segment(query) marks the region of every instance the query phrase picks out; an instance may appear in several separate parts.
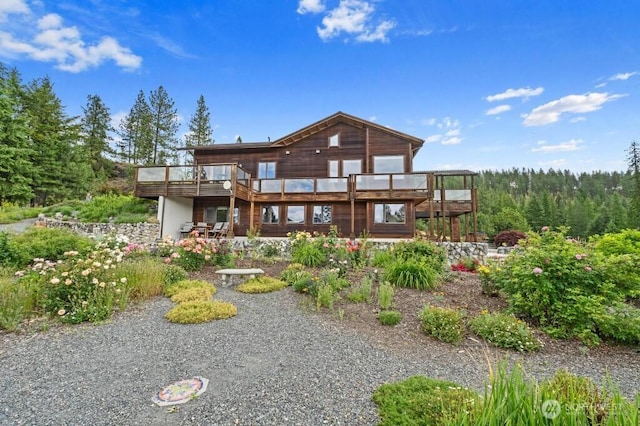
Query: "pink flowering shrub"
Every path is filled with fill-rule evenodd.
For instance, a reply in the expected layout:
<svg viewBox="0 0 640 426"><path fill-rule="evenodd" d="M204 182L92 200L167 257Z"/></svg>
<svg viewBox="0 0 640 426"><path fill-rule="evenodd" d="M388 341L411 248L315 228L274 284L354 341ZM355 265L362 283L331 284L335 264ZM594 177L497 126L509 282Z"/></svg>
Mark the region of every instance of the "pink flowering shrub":
<svg viewBox="0 0 640 426"><path fill-rule="evenodd" d="M165 263L178 265L187 271L196 271L200 270L206 265L230 266L233 262L233 257L229 246L226 241L207 240L199 236L198 231L194 231L186 238L174 242L171 238L164 239L158 252L165 257Z"/></svg>
<svg viewBox="0 0 640 426"><path fill-rule="evenodd" d="M609 258L592 249L592 245L566 238L566 228L559 231L547 231L540 234L530 233L527 239L522 241L520 250L512 253L491 277L498 288L505 293L512 312L533 320L554 337L578 337L588 344L597 345L602 338L610 338L618 341L640 343L640 310L624 303L637 289L632 285L612 266Z"/></svg>

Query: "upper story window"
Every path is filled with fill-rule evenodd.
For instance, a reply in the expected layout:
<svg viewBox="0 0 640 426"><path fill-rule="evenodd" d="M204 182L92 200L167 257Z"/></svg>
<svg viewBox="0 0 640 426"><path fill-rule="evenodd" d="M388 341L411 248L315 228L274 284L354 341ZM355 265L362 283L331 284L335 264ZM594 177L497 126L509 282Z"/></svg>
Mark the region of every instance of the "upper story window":
<svg viewBox="0 0 640 426"><path fill-rule="evenodd" d="M362 162L361 158L356 160L343 160L342 165L342 176L345 177L349 176L351 174L362 174Z"/></svg>
<svg viewBox="0 0 640 426"><path fill-rule="evenodd" d="M395 156L374 156L373 159L374 173L405 173L404 156L400 155Z"/></svg>
<svg viewBox="0 0 640 426"><path fill-rule="evenodd" d="M328 141L329 147L338 147L339 145L340 139L340 135L341 134L337 133L328 138Z"/></svg>
<svg viewBox="0 0 640 426"><path fill-rule="evenodd" d="M276 176L276 162L258 162L258 179L274 179Z"/></svg>

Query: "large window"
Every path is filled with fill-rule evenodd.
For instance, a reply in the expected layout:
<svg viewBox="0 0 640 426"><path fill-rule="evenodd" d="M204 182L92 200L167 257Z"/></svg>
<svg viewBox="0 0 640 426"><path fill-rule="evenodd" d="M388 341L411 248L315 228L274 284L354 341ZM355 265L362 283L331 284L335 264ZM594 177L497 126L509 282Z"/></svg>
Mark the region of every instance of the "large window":
<svg viewBox="0 0 640 426"><path fill-rule="evenodd" d="M207 207L205 210L205 222L209 223L228 222L228 214L229 206L214 206L212 207ZM234 223L237 224L239 223L239 208L235 206L234 211Z"/></svg>
<svg viewBox="0 0 640 426"><path fill-rule="evenodd" d="M258 179L274 179L276 176L276 162L258 162Z"/></svg>
<svg viewBox="0 0 640 426"><path fill-rule="evenodd" d="M374 173L405 173L404 160L404 156L400 155L396 156L373 156Z"/></svg>
<svg viewBox="0 0 640 426"><path fill-rule="evenodd" d="M332 224L332 205L317 205L313 207L313 224Z"/></svg>
<svg viewBox="0 0 640 426"><path fill-rule="evenodd" d="M333 135L328 138L329 146L330 147L337 147L339 146L340 134L338 133Z"/></svg>
<svg viewBox="0 0 640 426"><path fill-rule="evenodd" d="M362 174L362 162L361 158L356 160L343 160L343 165L342 163L343 168L342 175L343 177L347 177L351 174Z"/></svg>
<svg viewBox="0 0 640 426"><path fill-rule="evenodd" d="M262 206L262 224L275 224L279 223L279 206Z"/></svg>
<svg viewBox="0 0 640 426"><path fill-rule="evenodd" d="M287 224L305 224L305 207L301 205L291 205L287 207Z"/></svg>
<svg viewBox="0 0 640 426"><path fill-rule="evenodd" d="M388 223L405 223L405 211L406 209L405 204L401 203L395 204L374 204L374 222L379 224Z"/></svg>
<svg viewBox="0 0 640 426"><path fill-rule="evenodd" d="M339 177L339 160L329 160L329 172L328 176L331 177Z"/></svg>

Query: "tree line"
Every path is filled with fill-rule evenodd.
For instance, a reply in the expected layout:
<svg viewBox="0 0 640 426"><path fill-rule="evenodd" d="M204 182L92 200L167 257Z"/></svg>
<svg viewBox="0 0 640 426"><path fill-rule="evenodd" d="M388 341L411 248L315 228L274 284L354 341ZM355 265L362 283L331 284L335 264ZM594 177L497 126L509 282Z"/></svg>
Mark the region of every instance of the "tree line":
<svg viewBox="0 0 640 426"><path fill-rule="evenodd" d="M570 236L585 238L591 235L618 232L624 229L640 227L640 148L634 140L627 151L628 170L624 172L608 172L600 171L573 173L568 170L552 170L516 169L497 171L487 170L480 172L476 180L478 193L478 229L491 237L502 231L509 230L538 230L545 226L556 228L562 226L570 227Z"/></svg>
<svg viewBox="0 0 640 426"><path fill-rule="evenodd" d="M98 95L88 95L82 116L69 116L54 90L54 85L48 77L38 78L24 84L18 70L9 68L0 62L0 203L10 202L18 204L49 205L63 200L82 197L112 176L116 162L132 165L176 164L179 160L176 148L181 144L178 136L179 118L172 98L162 86L146 95L141 89L129 112L119 123L113 124L110 110ZM213 143L210 113L203 96L200 96L183 142L186 145L205 145Z"/></svg>

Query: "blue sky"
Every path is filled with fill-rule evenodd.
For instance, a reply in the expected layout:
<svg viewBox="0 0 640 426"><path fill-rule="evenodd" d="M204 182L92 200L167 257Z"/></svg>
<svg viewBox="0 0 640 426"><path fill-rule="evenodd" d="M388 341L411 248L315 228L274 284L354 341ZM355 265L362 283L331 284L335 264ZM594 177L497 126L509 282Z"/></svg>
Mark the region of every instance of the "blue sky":
<svg viewBox="0 0 640 426"><path fill-rule="evenodd" d="M0 61L21 71L24 81L49 75L69 115L78 115L88 95L99 95L111 111L116 123L129 111L140 89L147 94L162 85L174 100L185 130L201 93L210 109L216 143L233 142L238 134L245 142L273 140L341 110L426 140L414 163L415 170L465 168L473 170L519 168L566 169L576 172L596 170L626 170L625 151L640 135L640 2L619 1L371 0L220 0L212 1L54 0L0 0Z"/></svg>

